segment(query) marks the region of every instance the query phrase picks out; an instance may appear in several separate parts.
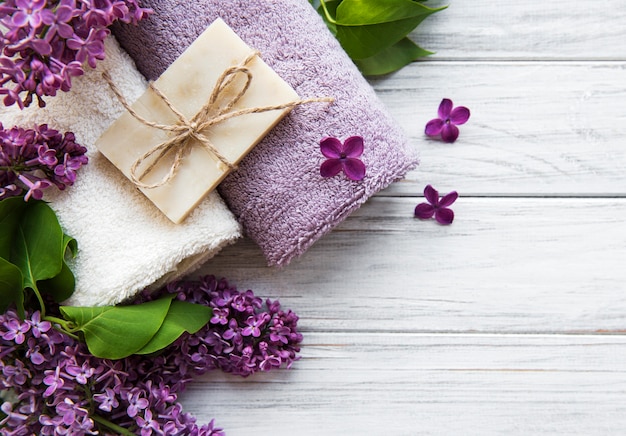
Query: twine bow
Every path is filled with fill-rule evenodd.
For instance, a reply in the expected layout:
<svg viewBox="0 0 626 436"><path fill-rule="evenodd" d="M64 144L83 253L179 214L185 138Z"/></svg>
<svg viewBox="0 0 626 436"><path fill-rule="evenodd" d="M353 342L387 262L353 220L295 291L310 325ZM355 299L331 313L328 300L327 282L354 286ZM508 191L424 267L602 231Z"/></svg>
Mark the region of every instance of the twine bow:
<svg viewBox="0 0 626 436"><path fill-rule="evenodd" d="M130 105L112 80L108 72L103 72L103 77L126 110L136 119L144 125L165 131L174 134L171 138L152 147L134 162L130 169L130 177L133 183L139 187L148 189L160 187L168 183L176 174L184 158L189 152L193 144L192 139L196 140L211 154L217 158L220 162L231 170L237 169L235 165L231 162L220 152L203 132L210 127L232 118L248 114L287 109L303 104L315 102L334 102L333 97L302 99L276 105L264 106L247 108L231 111L233 107L245 94L248 90L253 77L248 65L260 52L254 51L243 60L240 64L227 68L218 79L208 100L196 114L190 119L186 118L158 88L151 82L149 86L176 116L178 120L174 125L162 124L150 121L137 113ZM160 181L150 184L141 181L166 155L175 150L174 160L168 172ZM220 108L220 103L223 99L222 94L238 74L245 74L245 82L234 97ZM138 175L139 169L150 157L154 157L151 163Z"/></svg>

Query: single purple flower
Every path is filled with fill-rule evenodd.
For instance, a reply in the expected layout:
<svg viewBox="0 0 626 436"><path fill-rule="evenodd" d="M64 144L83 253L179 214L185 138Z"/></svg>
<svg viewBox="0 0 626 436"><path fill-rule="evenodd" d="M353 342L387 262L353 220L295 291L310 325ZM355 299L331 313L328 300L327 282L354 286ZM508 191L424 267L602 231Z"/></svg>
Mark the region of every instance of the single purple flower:
<svg viewBox="0 0 626 436"><path fill-rule="evenodd" d="M83 385L87 385L88 379L94 375L95 369L90 366L87 361L80 366L72 364L68 364L65 370L70 376L73 376L77 383Z"/></svg>
<svg viewBox="0 0 626 436"><path fill-rule="evenodd" d="M83 63L85 60L92 68L96 68L96 60L101 60L105 58L104 44L104 40L109 33L110 33L108 29L101 29L97 30L92 27L86 39L76 36L67 40L66 43L68 48L76 51L76 61Z"/></svg>
<svg viewBox="0 0 626 436"><path fill-rule="evenodd" d="M132 388L127 394L127 403L128 401L127 413L129 417L133 418L137 415L140 410L144 410L148 407L150 403L147 399L140 396L142 392L137 388Z"/></svg>
<svg viewBox="0 0 626 436"><path fill-rule="evenodd" d="M457 125L461 125L467 122L470 116L470 112L468 108L461 106L453 108L453 102L449 99L444 98L441 102L438 111L439 118L431 119L426 125L425 130L425 134L429 136L436 136L441 135L442 140L445 142L452 143L458 138L459 132Z"/></svg>
<svg viewBox="0 0 626 436"><path fill-rule="evenodd" d="M291 333L291 329L282 325L278 325L274 326L270 329L270 340L274 342L280 342L288 345Z"/></svg>
<svg viewBox="0 0 626 436"><path fill-rule="evenodd" d="M59 164L54 167L54 174L63 180L67 184L73 184L76 179L76 172L82 165L81 159L74 158L67 153L65 153L63 159L63 163Z"/></svg>
<svg viewBox="0 0 626 436"><path fill-rule="evenodd" d="M264 316L267 314L262 314L255 316L249 316L246 321L246 327L244 327L241 333L244 336L249 336L251 335L258 338L261 334L261 329L268 319L270 315Z"/></svg>
<svg viewBox="0 0 626 436"><path fill-rule="evenodd" d="M34 29L38 28L42 22L41 11L46 5L46 0L16 0L15 3L18 10L12 17L12 24L19 27L23 27L30 26Z"/></svg>
<svg viewBox="0 0 626 436"><path fill-rule="evenodd" d="M48 167L53 168L58 162L56 155L57 151L55 149L51 149L46 145L40 145L37 147L38 151L38 157L30 160L25 163L28 165L35 165L39 164Z"/></svg>
<svg viewBox="0 0 626 436"><path fill-rule="evenodd" d="M227 308L217 308L213 309L213 315L210 321L213 324L217 324L226 325L229 321L229 309Z"/></svg>
<svg viewBox="0 0 626 436"><path fill-rule="evenodd" d="M33 183L30 179L23 175L19 175L18 178L28 189L24 197L24 201L28 201L31 197L36 200L41 200L43 197L43 190L52 184L47 180L37 180Z"/></svg>
<svg viewBox="0 0 626 436"><path fill-rule="evenodd" d="M339 139L332 137L325 137L320 142L320 149L323 155L328 159L321 164L320 171L321 177L333 177L343 170L347 177L352 180L357 181L364 179L366 168L364 164L359 158L363 153L364 149L363 137L358 136L350 136L342 144Z"/></svg>
<svg viewBox="0 0 626 436"><path fill-rule="evenodd" d="M16 319L10 319L5 325L7 331L2 334L2 337L4 340L13 341L17 344L23 344L26 338L25 334L30 328L30 324L26 323L22 323Z"/></svg>
<svg viewBox="0 0 626 436"><path fill-rule="evenodd" d="M31 319L26 321L31 327L31 332L35 338L40 338L42 334L47 332L51 329L52 325L49 321L41 321L41 315L40 311L35 311L31 317Z"/></svg>
<svg viewBox="0 0 626 436"><path fill-rule="evenodd" d="M31 373L21 360L15 360L15 365L4 365L2 368L2 374L7 377L7 382L16 385L24 385L31 377Z"/></svg>
<svg viewBox="0 0 626 436"><path fill-rule="evenodd" d="M428 202L418 204L415 209L415 217L422 219L429 219L433 217L441 224L447 225L452 223L454 218L454 212L447 207L454 203L458 197L458 194L455 190L447 194L440 199L438 191L434 189L431 185L427 185L424 190L424 196Z"/></svg>
<svg viewBox="0 0 626 436"><path fill-rule="evenodd" d="M42 395L45 397L47 397L53 394L56 390L64 386L64 381L60 375L60 367L58 366L53 370L46 370L44 380L43 378L43 383L48 386Z"/></svg>
<svg viewBox="0 0 626 436"><path fill-rule="evenodd" d="M40 351L40 347L37 343L36 338L32 337L28 339L28 348L26 351L25 356L30 359L32 363L36 365L40 365L45 362L45 358Z"/></svg>
<svg viewBox="0 0 626 436"><path fill-rule="evenodd" d="M119 406L119 402L115 393L112 388L106 387L104 393L98 393L93 396L94 400L99 404L98 409L105 411L110 412Z"/></svg>
<svg viewBox="0 0 626 436"><path fill-rule="evenodd" d="M144 416L136 416L136 422L140 430L141 436L149 436L155 434L162 434L158 421L153 419L152 413L149 409L144 411Z"/></svg>

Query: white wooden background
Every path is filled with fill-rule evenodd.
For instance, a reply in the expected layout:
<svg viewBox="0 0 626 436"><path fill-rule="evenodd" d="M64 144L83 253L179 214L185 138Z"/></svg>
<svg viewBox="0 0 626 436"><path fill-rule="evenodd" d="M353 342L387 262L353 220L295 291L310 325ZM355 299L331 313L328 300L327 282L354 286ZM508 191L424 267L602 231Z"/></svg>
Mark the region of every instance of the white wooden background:
<svg viewBox="0 0 626 436"><path fill-rule="evenodd" d="M259 296L276 298L299 314L305 338L301 360L290 370L258 375L244 380L215 372L194 382L181 398L186 409L205 422L214 417L230 436L260 435L582 434L626 434L626 3L622 0L553 0L549 2L473 0L433 0L432 5L450 4L448 9L428 19L412 37L438 54L387 77L370 81L421 153L423 164L406 179L377 196L293 264L281 270L267 268L259 251L250 241L242 240L205 265L202 272L226 277L243 289L252 288ZM444 96L473 111L457 142L451 145L425 138L423 128ZM461 196L454 206L456 221L448 227L413 219L413 210L428 182L443 192L457 190Z"/></svg>

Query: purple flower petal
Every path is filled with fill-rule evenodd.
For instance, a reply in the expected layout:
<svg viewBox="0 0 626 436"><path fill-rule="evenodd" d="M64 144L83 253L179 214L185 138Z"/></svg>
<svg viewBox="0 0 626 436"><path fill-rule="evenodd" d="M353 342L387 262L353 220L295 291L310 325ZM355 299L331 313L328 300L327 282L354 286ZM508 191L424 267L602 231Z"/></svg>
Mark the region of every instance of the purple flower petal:
<svg viewBox="0 0 626 436"><path fill-rule="evenodd" d="M23 27L28 23L29 17L27 14L22 11L18 11L13 15L12 20L12 24L18 27Z"/></svg>
<svg viewBox="0 0 626 436"><path fill-rule="evenodd" d="M441 135L443 141L446 142L451 143L455 141L458 137L459 135L459 130L454 124L448 123L449 124L445 124L442 130Z"/></svg>
<svg viewBox="0 0 626 436"><path fill-rule="evenodd" d="M450 99L444 98L441 102L439 107L438 110L438 114L441 119L447 119L449 116L453 107L453 103Z"/></svg>
<svg viewBox="0 0 626 436"><path fill-rule="evenodd" d="M48 42L44 40L40 39L36 39L31 42L31 45L34 49L36 51L41 55L46 56L51 54L52 52L52 48Z"/></svg>
<svg viewBox="0 0 626 436"><path fill-rule="evenodd" d="M366 168L364 164L361 160L354 158L348 158L343 161L343 169L347 177L352 180L357 181L362 180L364 177L366 172Z"/></svg>
<svg viewBox="0 0 626 436"><path fill-rule="evenodd" d="M332 177L338 174L342 170L343 166L340 160L335 158L331 158L322 163L320 167L320 173L322 177Z"/></svg>
<svg viewBox="0 0 626 436"><path fill-rule="evenodd" d="M343 151L347 157L356 158L362 155L364 148L364 142L362 136L351 136L344 141L343 147Z"/></svg>
<svg viewBox="0 0 626 436"><path fill-rule="evenodd" d="M440 199L439 203L440 207L444 208L454 203L458 197L458 193L456 191L452 191Z"/></svg>
<svg viewBox="0 0 626 436"><path fill-rule="evenodd" d="M428 202L434 206L437 206L439 203L439 192L430 185L427 185L424 190L424 196Z"/></svg>
<svg viewBox="0 0 626 436"><path fill-rule="evenodd" d="M452 223L454 218L454 213L451 209L447 208L440 208L435 211L435 218L439 223L444 225L448 225Z"/></svg>
<svg viewBox="0 0 626 436"><path fill-rule="evenodd" d="M443 120L437 118L429 121L426 125L425 130L425 134L429 136L436 136L440 134L444 126L444 124Z"/></svg>
<svg viewBox="0 0 626 436"><path fill-rule="evenodd" d="M469 109L463 106L460 106L453 109L450 114L450 120L453 124L457 125L461 125L467 122L470 116L470 112Z"/></svg>
<svg viewBox="0 0 626 436"><path fill-rule="evenodd" d="M343 145L339 139L332 137L325 137L320 142L320 149L323 155L328 158L340 158L343 149Z"/></svg>
<svg viewBox="0 0 626 436"><path fill-rule="evenodd" d="M435 212L435 208L431 205L427 203L419 203L415 208L414 214L416 218L423 219L428 219L432 218Z"/></svg>

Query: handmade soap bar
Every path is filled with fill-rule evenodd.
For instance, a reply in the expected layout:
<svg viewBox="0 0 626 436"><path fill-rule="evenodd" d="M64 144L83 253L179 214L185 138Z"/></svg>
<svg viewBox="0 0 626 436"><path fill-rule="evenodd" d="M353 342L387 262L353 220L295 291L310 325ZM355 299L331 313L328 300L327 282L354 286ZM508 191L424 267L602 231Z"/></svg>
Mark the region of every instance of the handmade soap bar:
<svg viewBox="0 0 626 436"><path fill-rule="evenodd" d="M190 120L206 104L219 78L225 70L239 64L254 51L219 18L209 26L153 84L169 100L174 108ZM194 139L190 139L193 143L173 177L164 185L152 188L138 188L174 223L180 223L191 211L231 171L218 158ZM97 141L96 146L106 157L130 179L131 166L148 151L171 138L173 133L145 125L126 111ZM202 132L228 161L235 165L288 113L289 108L237 116L214 125ZM249 88L230 110L278 105L297 100L298 94L256 55L248 64L252 77ZM165 125L175 125L179 119L153 89L149 89L131 107L146 120ZM141 167L149 166L156 158L156 164L140 181L147 184L155 184L165 176L172 166L173 152L159 160L156 152ZM226 89L217 104L222 107L226 106L240 90L245 80L245 74L238 74ZM110 74L115 83L115 71Z"/></svg>

